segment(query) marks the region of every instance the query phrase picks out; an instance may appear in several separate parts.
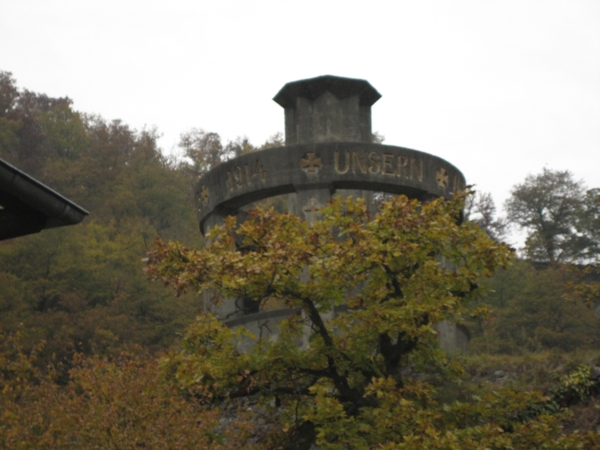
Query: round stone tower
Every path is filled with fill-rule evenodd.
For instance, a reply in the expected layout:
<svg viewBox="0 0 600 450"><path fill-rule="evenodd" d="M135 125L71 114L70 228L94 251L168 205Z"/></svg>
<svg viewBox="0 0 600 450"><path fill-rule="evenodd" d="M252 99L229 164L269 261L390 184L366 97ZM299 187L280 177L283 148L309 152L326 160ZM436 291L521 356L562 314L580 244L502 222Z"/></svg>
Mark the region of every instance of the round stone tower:
<svg viewBox="0 0 600 450"><path fill-rule="evenodd" d="M381 96L366 80L354 79L326 75L319 77L287 83L273 99L285 109L285 146L247 154L220 164L200 179L195 189L201 232L219 223L228 215L237 214L240 208L253 202L282 194L288 194L288 210L310 222L316 218L319 210L335 194L365 198L368 204L373 205L372 196L374 192L401 194L423 201L441 196L447 198L465 187L465 179L461 172L445 160L433 155L406 148L374 143L371 127L371 107ZM245 325L259 335L266 330L276 336L279 319L297 312L285 309L247 314L233 298L215 312L230 326ZM450 350L461 348L466 339L454 325L444 324L439 327L442 338L442 346Z"/></svg>

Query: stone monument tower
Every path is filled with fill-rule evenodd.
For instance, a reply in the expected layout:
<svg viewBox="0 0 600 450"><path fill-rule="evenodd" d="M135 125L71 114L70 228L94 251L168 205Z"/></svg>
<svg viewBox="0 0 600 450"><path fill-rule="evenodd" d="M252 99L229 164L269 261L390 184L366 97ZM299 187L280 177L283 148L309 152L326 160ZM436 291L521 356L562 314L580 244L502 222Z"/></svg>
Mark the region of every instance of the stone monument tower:
<svg viewBox="0 0 600 450"><path fill-rule="evenodd" d="M285 146L243 155L217 166L200 179L195 190L201 232L223 221L225 216L237 213L241 207L259 200L288 193L288 210L311 223L315 219L320 207L326 204L334 194L364 198L372 206L373 192L400 194L423 201L439 197L450 198L454 192L464 189L465 180L461 172L448 162L433 155L405 148L373 143L371 125L371 107L381 96L367 81L327 75L288 83L273 98L285 111ZM233 298L216 312L231 328L243 324L258 335L266 331L276 336L279 320L297 312L287 309L247 314ZM452 350L461 347L466 340L453 324L439 324L443 347Z"/></svg>
<svg viewBox="0 0 600 450"><path fill-rule="evenodd" d="M273 99L285 109L285 132L286 146L305 144L345 142L372 143L371 116L371 106L382 96L367 81L330 76L322 76L316 78L287 83ZM331 198L332 193L329 187L305 190L300 186L288 198L288 210L310 222L315 218L316 211ZM363 197L369 205L373 205L373 191L353 189L343 189L335 192L344 196ZM304 161L304 168L309 176L318 171L321 160L311 153Z"/></svg>

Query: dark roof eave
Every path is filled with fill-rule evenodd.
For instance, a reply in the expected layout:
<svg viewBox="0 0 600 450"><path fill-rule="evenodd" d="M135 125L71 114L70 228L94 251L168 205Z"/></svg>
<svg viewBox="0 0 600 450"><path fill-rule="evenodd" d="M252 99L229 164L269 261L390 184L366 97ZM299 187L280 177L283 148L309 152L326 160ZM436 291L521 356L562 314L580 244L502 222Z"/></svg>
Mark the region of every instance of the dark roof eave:
<svg viewBox="0 0 600 450"><path fill-rule="evenodd" d="M0 160L0 197L9 204L2 205L8 210L24 209L30 211L35 211L46 218L45 223L42 229L78 224L90 213L52 189L3 160Z"/></svg>

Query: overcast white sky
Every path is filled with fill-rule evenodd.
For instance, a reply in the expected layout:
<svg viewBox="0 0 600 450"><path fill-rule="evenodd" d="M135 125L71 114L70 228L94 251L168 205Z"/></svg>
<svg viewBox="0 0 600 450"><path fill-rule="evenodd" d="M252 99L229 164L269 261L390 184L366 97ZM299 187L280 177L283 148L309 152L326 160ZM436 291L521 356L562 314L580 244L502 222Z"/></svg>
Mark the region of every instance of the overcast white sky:
<svg viewBox="0 0 600 450"><path fill-rule="evenodd" d="M99 114L106 119L120 119L137 129L156 126L162 135L161 146L167 152L175 150L180 134L194 126L219 133L224 140L245 136L258 145L276 132L283 132L283 110L271 99L286 82L327 74L367 79L383 96L373 107L373 129L386 136L385 143L417 149L443 157L463 171L468 181L484 192L490 192L500 206L514 184L545 167L571 171L590 187L600 187L600 0L409 0L367 1L169 0L3 0L0 18L0 70L10 71L20 87L54 96L72 97L76 110Z"/></svg>

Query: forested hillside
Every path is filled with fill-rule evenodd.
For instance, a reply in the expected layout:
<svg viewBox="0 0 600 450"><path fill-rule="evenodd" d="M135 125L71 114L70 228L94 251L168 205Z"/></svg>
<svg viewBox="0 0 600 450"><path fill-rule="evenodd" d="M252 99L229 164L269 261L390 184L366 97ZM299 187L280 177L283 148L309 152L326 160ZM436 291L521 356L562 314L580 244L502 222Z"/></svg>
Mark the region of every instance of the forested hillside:
<svg viewBox="0 0 600 450"><path fill-rule="evenodd" d="M199 298L192 295L176 298L156 283L149 283L142 272L144 258L156 236L201 245L201 239L195 218L191 186L195 175L187 164L176 164L161 154L157 146L157 132L153 130L136 131L117 120L112 121L74 111L68 98L50 98L45 95L17 89L9 74L0 72L0 157L33 176L90 211L90 216L79 226L57 229L0 243L0 328L9 332L20 330L28 346L45 340L45 355L55 354L59 360L70 360L74 351L103 354L116 352L126 344L139 344L150 349L165 349L191 321L200 308Z"/></svg>
<svg viewBox="0 0 600 450"><path fill-rule="evenodd" d="M231 222L220 232L208 254L198 228L191 188L200 175L226 159L259 149L244 139L223 143L217 134L192 128L181 135L179 160L166 157L157 146L158 130L133 130L124 123L73 110L72 101L20 89L9 73L0 71L0 156L91 212L81 224L0 242L0 441L8 448L308 448L316 441L324 448L478 448L482 441L491 448L531 448L541 442L549 448L597 448L599 444L600 326L594 310L600 298L597 264L600 253L600 189L588 189L568 172L545 169L514 187L502 218L488 194L467 198L465 223L457 224L463 198L424 205L399 197L382 203L381 217L373 218L352 202L329 205L330 216L311 229L298 219L272 212L252 212L242 232ZM305 309L315 331L310 352L295 345L306 324L300 315L289 318L286 340L262 343L261 352L238 354L232 343L240 337L204 312L199 291L205 288L255 298L258 304L276 301ZM447 319L463 322L471 334L470 355L443 355L437 348L432 323ZM320 320L320 314L344 303L353 282L352 319ZM528 236L516 259L503 243L512 227L523 229ZM297 282L309 263L313 265L315 283ZM437 264L441 256L456 263L457 272L445 271ZM275 135L259 148L283 145L281 136ZM188 290L177 297L163 283ZM236 249L234 235L253 243ZM281 198L264 203L281 208ZM337 239L342 231L353 239Z"/></svg>
<svg viewBox="0 0 600 450"><path fill-rule="evenodd" d="M569 352L585 349L597 349L600 342L600 324L596 309L600 300L598 267L600 252L600 189L586 187L582 181L575 180L570 172L544 168L539 174L528 176L524 182L513 187L511 194L505 205L507 218L498 217L492 199L487 195L477 195L468 208L472 219L497 242L506 238L509 227L523 230L527 236L518 258L510 268L497 271L491 279L485 282L486 292L477 299L476 305L490 307L490 315L468 323L472 334L470 349L472 353L517 354L547 350L559 350Z"/></svg>
<svg viewBox="0 0 600 450"><path fill-rule="evenodd" d="M150 350L166 349L202 309L199 298L191 293L177 298L157 283L149 283L142 271L145 257L156 237L197 246L203 244L195 213L192 185L199 176L221 161L256 149L245 138L223 144L218 134L192 129L182 134L180 148L184 158L176 161L163 155L157 145L158 130L134 130L118 120L110 120L73 110L71 100L67 98L51 98L44 94L19 89L10 73L0 71L0 157L39 180L89 211L91 215L79 226L51 230L35 235L0 243L0 328L7 332L20 330L25 344L30 347L44 340L44 356L69 361L75 351L87 354L113 354L128 345L138 344ZM281 136L274 135L262 147L282 144Z"/></svg>

